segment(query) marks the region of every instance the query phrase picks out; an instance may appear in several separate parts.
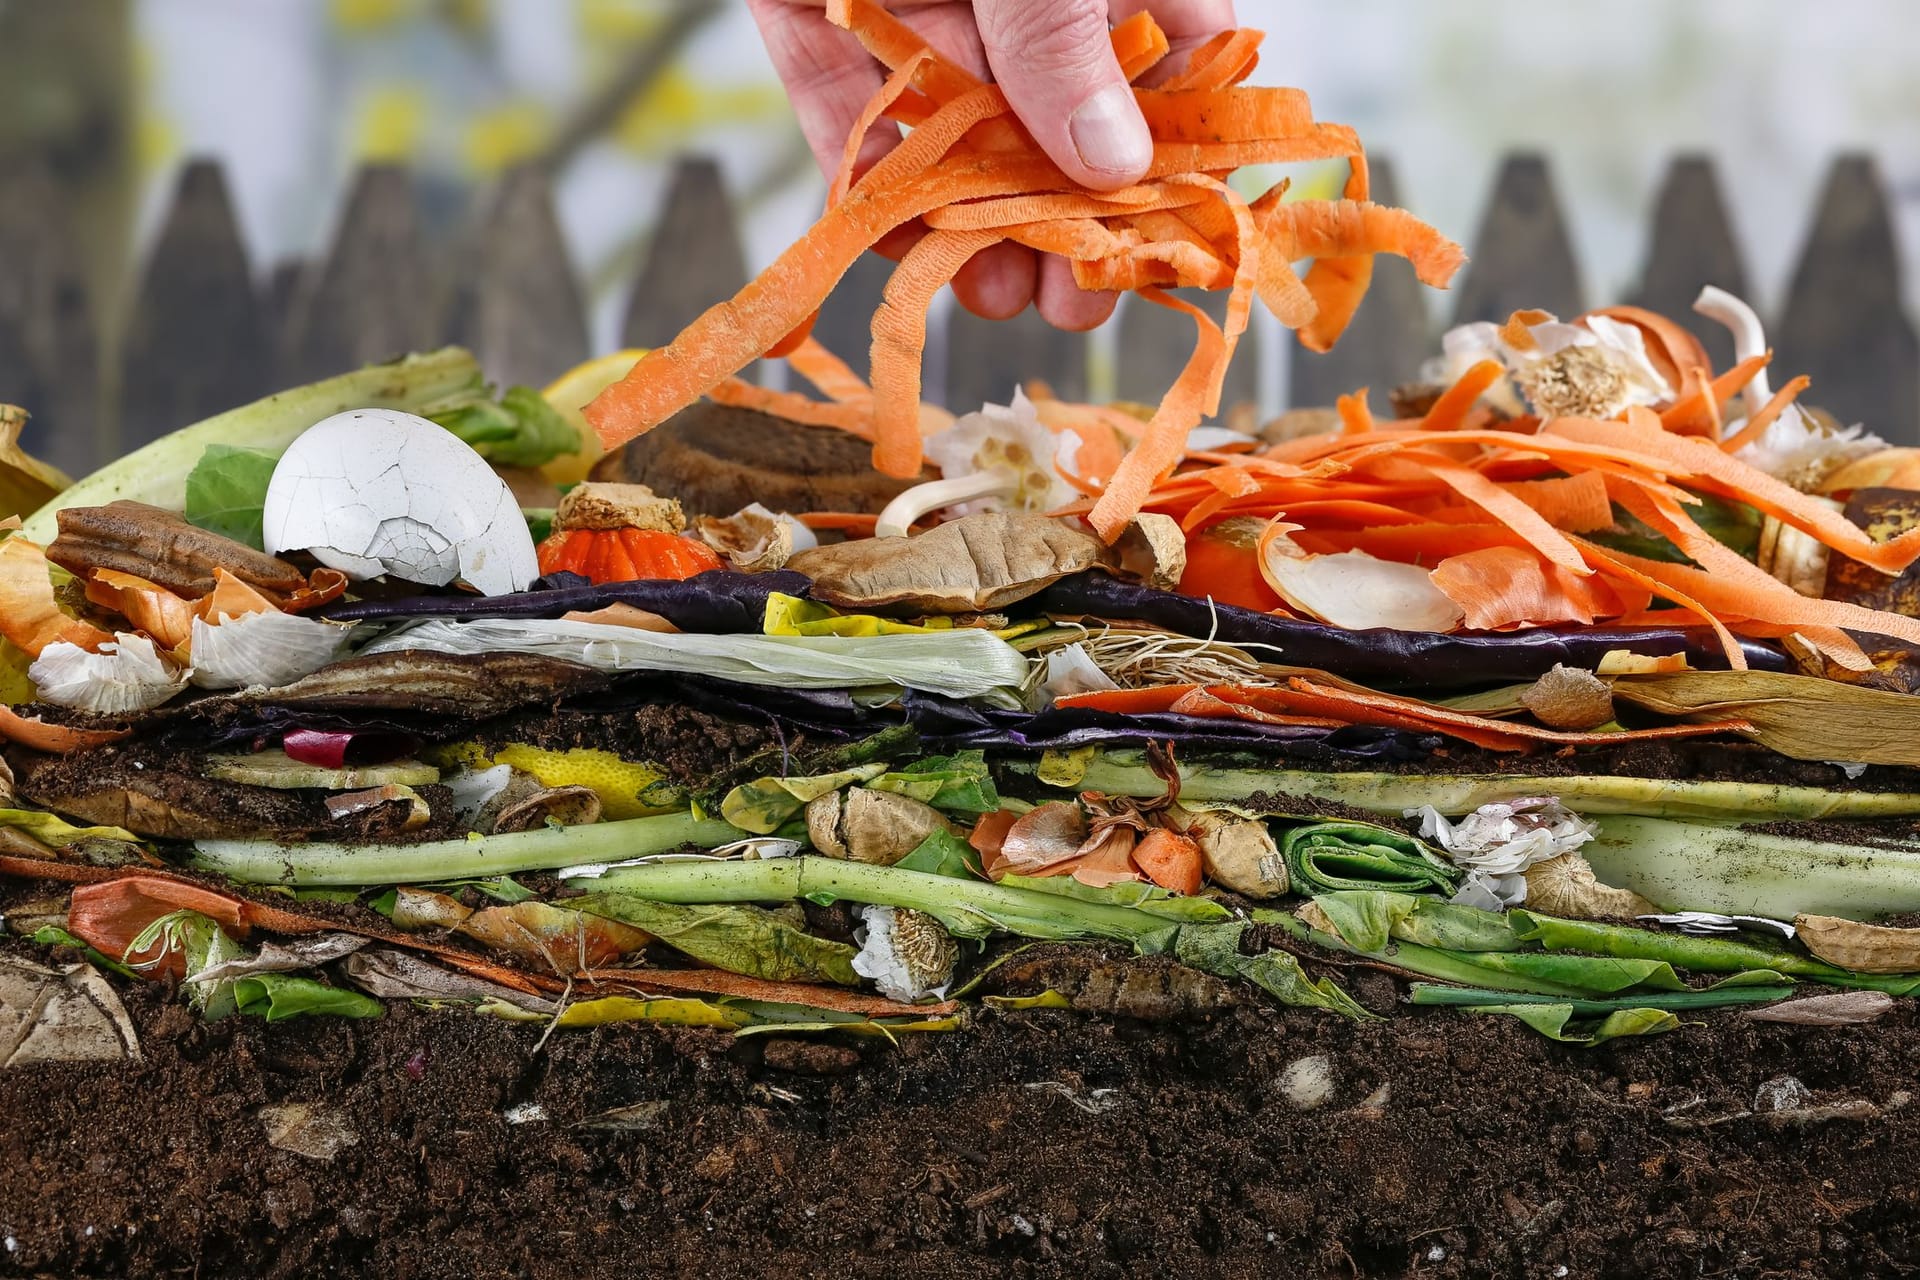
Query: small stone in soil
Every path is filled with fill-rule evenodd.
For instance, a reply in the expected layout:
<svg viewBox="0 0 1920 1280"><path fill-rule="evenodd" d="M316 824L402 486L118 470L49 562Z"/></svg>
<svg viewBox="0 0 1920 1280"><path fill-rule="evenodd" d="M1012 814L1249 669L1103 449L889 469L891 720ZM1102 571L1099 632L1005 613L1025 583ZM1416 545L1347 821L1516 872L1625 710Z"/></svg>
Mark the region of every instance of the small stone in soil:
<svg viewBox="0 0 1920 1280"><path fill-rule="evenodd" d="M1312 1055L1294 1060L1283 1071L1279 1080L1279 1089L1286 1102L1297 1110L1305 1112L1320 1109L1332 1101L1337 1090L1337 1077L1333 1060L1327 1055Z"/></svg>
<svg viewBox="0 0 1920 1280"><path fill-rule="evenodd" d="M1759 1112L1800 1110L1811 1101L1812 1092L1795 1077L1782 1075L1763 1082L1757 1089L1752 1109Z"/></svg>
<svg viewBox="0 0 1920 1280"><path fill-rule="evenodd" d="M264 1106L258 1113L270 1146L322 1162L330 1162L344 1149L358 1144L360 1139L350 1126L342 1110L313 1103L286 1103Z"/></svg>

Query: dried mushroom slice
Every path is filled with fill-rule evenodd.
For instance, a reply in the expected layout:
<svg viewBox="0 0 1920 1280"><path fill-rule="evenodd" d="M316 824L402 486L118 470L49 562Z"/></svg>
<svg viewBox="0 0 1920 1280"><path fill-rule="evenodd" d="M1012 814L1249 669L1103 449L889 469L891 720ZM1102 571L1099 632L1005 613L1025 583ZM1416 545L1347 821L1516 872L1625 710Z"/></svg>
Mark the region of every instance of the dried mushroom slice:
<svg viewBox="0 0 1920 1280"><path fill-rule="evenodd" d="M66 508L57 514L59 535L47 549L47 558L84 580L96 569L110 569L138 576L176 593L196 597L211 593L217 585L215 571L222 568L248 585L270 594L293 595L308 588L307 578L294 564L192 525L178 514L139 502L120 500L103 506Z"/></svg>
<svg viewBox="0 0 1920 1280"><path fill-rule="evenodd" d="M931 469L909 479L893 479L872 469L870 443L837 429L805 426L761 411L700 401L599 460L589 476L594 481L642 484L679 500L688 516L726 516L756 501L775 511L833 511L877 513L910 485L939 478Z"/></svg>

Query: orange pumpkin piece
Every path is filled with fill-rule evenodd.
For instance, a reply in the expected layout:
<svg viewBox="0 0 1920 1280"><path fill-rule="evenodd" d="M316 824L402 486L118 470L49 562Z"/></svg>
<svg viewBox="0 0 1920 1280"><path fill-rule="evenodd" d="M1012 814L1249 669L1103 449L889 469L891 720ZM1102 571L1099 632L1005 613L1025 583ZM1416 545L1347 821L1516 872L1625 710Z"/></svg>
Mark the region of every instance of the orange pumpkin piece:
<svg viewBox="0 0 1920 1280"><path fill-rule="evenodd" d="M1188 895L1198 893L1202 883L1202 857L1199 843L1191 837L1162 828L1156 828L1147 832L1133 848L1132 857L1135 866L1155 884L1175 892Z"/></svg>
<svg viewBox="0 0 1920 1280"><path fill-rule="evenodd" d="M655 530L625 528L601 530L574 529L557 532L540 544L538 562L541 573L572 572L582 574L595 584L623 581L688 578L724 566L720 556L703 543L678 534Z"/></svg>

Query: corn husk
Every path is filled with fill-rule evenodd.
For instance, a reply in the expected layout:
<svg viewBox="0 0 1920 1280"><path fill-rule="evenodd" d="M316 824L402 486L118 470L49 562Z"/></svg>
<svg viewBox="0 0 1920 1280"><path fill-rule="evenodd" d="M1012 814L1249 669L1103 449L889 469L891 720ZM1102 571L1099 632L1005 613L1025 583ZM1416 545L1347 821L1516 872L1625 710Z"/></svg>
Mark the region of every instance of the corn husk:
<svg viewBox="0 0 1920 1280"><path fill-rule="evenodd" d="M1910 695L1795 674L1751 671L1691 671L1625 676L1614 681L1614 698L1657 713L1691 721L1742 718L1754 725L1749 736L1766 747L1796 759L1920 767L1920 700Z"/></svg>

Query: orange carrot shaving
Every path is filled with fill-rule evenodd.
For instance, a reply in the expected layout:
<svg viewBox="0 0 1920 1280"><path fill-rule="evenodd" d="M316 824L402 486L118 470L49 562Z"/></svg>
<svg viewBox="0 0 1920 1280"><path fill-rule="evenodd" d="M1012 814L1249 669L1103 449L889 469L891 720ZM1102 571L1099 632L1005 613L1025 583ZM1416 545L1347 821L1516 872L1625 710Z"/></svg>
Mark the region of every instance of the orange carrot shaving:
<svg viewBox="0 0 1920 1280"><path fill-rule="evenodd" d="M1337 397L1336 408L1342 423L1341 431L1345 434L1363 434L1376 430L1376 422L1368 404L1368 388L1361 388L1357 392Z"/></svg>
<svg viewBox="0 0 1920 1280"><path fill-rule="evenodd" d="M1810 384L1810 379L1803 375L1792 379L1782 388L1738 430L1721 441L1721 448L1728 453L1733 453L1758 440L1781 414Z"/></svg>
<svg viewBox="0 0 1920 1280"><path fill-rule="evenodd" d="M1199 342L1183 373L1163 399L1140 443L1124 458L1089 515L1089 522L1103 539L1112 543L1141 509L1153 485L1181 459L1187 434L1202 420L1209 392L1217 393L1217 373L1224 370L1229 350L1222 330L1204 310L1155 288L1143 289L1140 295L1155 303L1188 313L1198 327Z"/></svg>
<svg viewBox="0 0 1920 1280"><path fill-rule="evenodd" d="M870 362L873 373L874 466L889 476L906 477L917 475L923 462L919 420L921 359L926 339L926 315L935 295L947 285L976 252L1004 238L995 231L955 232L933 231L915 243L885 287L883 302L873 320L873 343Z"/></svg>
<svg viewBox="0 0 1920 1280"><path fill-rule="evenodd" d="M1435 566L1430 575L1435 585L1462 609L1466 628L1489 631L1572 622L1590 625L1599 617L1617 610L1618 601L1590 576L1582 578L1544 560L1531 550L1502 545L1448 557Z"/></svg>
<svg viewBox="0 0 1920 1280"><path fill-rule="evenodd" d="M1780 625L1853 630L1887 635L1920 644L1920 621L1845 603L1803 596L1705 532L1678 504L1659 496L1622 492L1619 499L1629 511L1669 538L1701 567L1668 566L1678 572L1668 575L1723 617L1749 619ZM1819 646L1843 663L1855 660L1851 652L1828 642Z"/></svg>
<svg viewBox="0 0 1920 1280"><path fill-rule="evenodd" d="M872 537L877 520L876 514L833 512L807 512L799 514L798 519L809 529L825 532L842 532L854 537Z"/></svg>
<svg viewBox="0 0 1920 1280"><path fill-rule="evenodd" d="M1524 309L1513 312L1506 323L1500 329L1500 338L1503 343L1517 351L1525 352L1537 350L1540 344L1531 331L1534 326L1552 321L1552 313L1536 309Z"/></svg>
<svg viewBox="0 0 1920 1280"><path fill-rule="evenodd" d="M843 361L816 340L809 337L786 356L790 367L807 379L821 394L840 404L870 404L873 396L870 386Z"/></svg>
<svg viewBox="0 0 1920 1280"><path fill-rule="evenodd" d="M1422 421L1422 429L1431 432L1456 430L1465 425L1469 412L1484 392L1505 377L1505 367L1496 360L1483 360L1470 367L1455 383L1439 396Z"/></svg>
<svg viewBox="0 0 1920 1280"><path fill-rule="evenodd" d="M1549 561L1579 576L1592 572L1576 548L1535 510L1515 495L1471 469L1450 464L1422 463L1424 469L1447 484L1462 496L1508 527Z"/></svg>
<svg viewBox="0 0 1920 1280"><path fill-rule="evenodd" d="M1690 486L1749 504L1810 535L1832 549L1883 572L1899 573L1920 558L1920 530L1911 530L1885 542L1877 542L1835 510L1727 454L1715 443L1679 437L1642 423L1597 422L1562 418L1546 425L1534 441L1544 441L1553 436L1580 442L1608 441L1627 446L1641 456L1662 459L1674 473L1690 477Z"/></svg>
<svg viewBox="0 0 1920 1280"><path fill-rule="evenodd" d="M863 438L873 438L874 409L871 403L815 401L797 392L775 390L728 377L709 390L708 395L716 403L752 409L782 417L790 421L812 426L835 427Z"/></svg>
<svg viewBox="0 0 1920 1280"><path fill-rule="evenodd" d="M1161 62L1171 50L1165 33L1145 10L1114 26L1110 36L1113 52L1127 81L1135 81Z"/></svg>
<svg viewBox="0 0 1920 1280"><path fill-rule="evenodd" d="M1250 29L1238 29L1217 34L1190 55L1187 67L1162 87L1170 90L1224 88L1239 83L1251 73L1258 61L1258 51L1263 38L1263 32Z"/></svg>
<svg viewBox="0 0 1920 1280"><path fill-rule="evenodd" d="M1315 122L1304 93L1242 85L1257 60L1260 33L1235 30L1205 44L1160 88L1137 88L1134 95L1155 143L1145 180L1119 193L1075 187L1011 117L1005 95L931 49L924 38L874 0L835 0L826 10L889 70L885 82L859 115L828 207L809 232L733 298L712 308L593 402L586 415L609 449L653 427L701 396L711 394L867 436L869 424L859 416L746 391L725 380L753 360L778 349L818 362L805 343L812 316L858 256L891 232L922 219L931 232L901 264L874 326L873 427L876 468L904 479L917 472L921 426L916 394L926 305L973 253L1000 238L1065 255L1088 287L1136 289L1153 302L1164 284L1230 289L1225 325L1201 324L1194 357L1125 461L1078 477L1085 488L1101 487L1094 526L1113 537L1177 461L1188 429L1218 409L1225 369L1256 297L1316 349L1326 349L1346 326L1366 289L1374 253L1406 253L1424 280L1444 284L1461 262L1460 249L1404 214L1371 205L1365 156L1351 128ZM1352 167L1342 201L1281 205L1275 186L1256 211L1224 181L1241 166L1337 158ZM1150 15L1138 14L1113 28L1113 53L1129 79L1137 81L1165 59L1169 41ZM854 169L866 132L889 121L910 128L903 140L863 174ZM831 366L821 389L839 405L868 404ZM1317 260L1303 280L1291 266L1300 257Z"/></svg>

